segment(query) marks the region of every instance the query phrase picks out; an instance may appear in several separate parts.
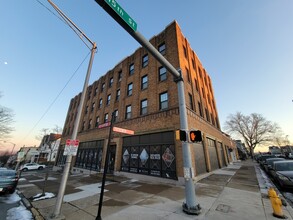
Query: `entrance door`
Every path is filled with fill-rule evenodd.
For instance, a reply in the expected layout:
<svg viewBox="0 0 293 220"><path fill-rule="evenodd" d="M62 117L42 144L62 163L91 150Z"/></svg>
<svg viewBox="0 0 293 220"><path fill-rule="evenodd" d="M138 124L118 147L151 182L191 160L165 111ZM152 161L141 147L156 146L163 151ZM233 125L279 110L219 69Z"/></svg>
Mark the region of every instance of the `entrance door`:
<svg viewBox="0 0 293 220"><path fill-rule="evenodd" d="M116 149L116 145L110 145L109 154L109 173L113 173L112 174L114 173L115 163Z"/></svg>

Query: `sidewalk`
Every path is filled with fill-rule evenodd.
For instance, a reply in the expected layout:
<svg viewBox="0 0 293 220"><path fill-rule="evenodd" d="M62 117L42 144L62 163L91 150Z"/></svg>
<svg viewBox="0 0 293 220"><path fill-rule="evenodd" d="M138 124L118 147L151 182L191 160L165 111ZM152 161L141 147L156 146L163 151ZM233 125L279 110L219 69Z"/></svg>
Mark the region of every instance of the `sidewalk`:
<svg viewBox="0 0 293 220"><path fill-rule="evenodd" d="M175 220L179 219L186 220L192 219L205 220L233 220L238 219L249 220L253 219L264 220L278 219L272 215L273 211L267 193L268 187L273 185L262 172L257 163L247 159L247 161L233 163L227 167L215 171L208 174L197 177L196 188L196 198L202 209L198 216L185 214L182 210L182 204L185 200L185 196L184 187L170 184L160 184L118 177L115 177L115 182L107 182L105 189L102 216L102 220L128 220L132 219L139 220ZM78 182L75 180L76 189L70 192L65 194L61 212L68 220L90 220L95 219L98 211L99 191L100 182L84 182L81 177ZM37 219L48 219L53 212L55 206L56 198L30 202L26 199L40 192L40 189L32 183L22 185L20 181L19 190L25 198L23 199L27 205L32 205L32 211ZM287 208L283 206L283 212L289 219L293 219L293 210L288 204Z"/></svg>

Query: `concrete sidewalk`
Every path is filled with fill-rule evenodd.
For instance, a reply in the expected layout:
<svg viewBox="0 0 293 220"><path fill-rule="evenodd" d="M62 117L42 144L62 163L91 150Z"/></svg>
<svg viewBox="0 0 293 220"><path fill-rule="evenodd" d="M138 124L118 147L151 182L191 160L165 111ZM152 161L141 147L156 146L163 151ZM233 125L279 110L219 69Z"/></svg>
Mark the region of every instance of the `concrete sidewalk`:
<svg viewBox="0 0 293 220"><path fill-rule="evenodd" d="M196 198L202 209L200 215L188 215L182 211L182 204L185 200L184 187L173 184L161 184L124 178L115 177L115 182L108 182L105 188L102 216L103 220L128 220L132 219L143 220L149 220L184 219L230 220L241 219L246 220L256 219L260 220L264 219L278 219L272 215L273 211L267 193L268 187L273 186L269 179L262 173L257 163L248 160L234 163L229 166L196 178ZM63 203L61 212L68 220L90 220L95 219L98 211L99 191L98 193L99 181L95 182L75 181L76 189L66 194ZM49 199L31 202L32 210L37 219L48 219L53 212L55 206L56 198ZM32 183L19 184L19 190L25 198L29 198L33 195L39 193L40 189ZM284 214L290 219L292 219L293 213L293 209L289 206L283 208Z"/></svg>

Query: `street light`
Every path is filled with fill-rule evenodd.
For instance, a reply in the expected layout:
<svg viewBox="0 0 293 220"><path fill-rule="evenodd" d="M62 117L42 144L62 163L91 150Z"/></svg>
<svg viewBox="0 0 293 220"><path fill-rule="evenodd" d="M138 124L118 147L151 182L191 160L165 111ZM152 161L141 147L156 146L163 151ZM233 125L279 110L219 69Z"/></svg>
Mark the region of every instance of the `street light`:
<svg viewBox="0 0 293 220"><path fill-rule="evenodd" d="M76 118L74 122L74 128L72 132L71 139L72 140L76 140L80 121L81 117L81 114L86 93L91 72L94 55L96 52L97 48L96 43L91 41L69 18L50 0L47 0L58 13L74 31L76 33L80 36L80 38L86 45L91 51L91 55L85 79L81 96L79 106L78 104L77 114ZM66 186L70 169L73 154L68 154L66 158L66 161L61 181L54 210L53 214L51 215L52 219L57 219L62 218L62 217L60 213ZM83 36L86 40L86 41L82 38Z"/></svg>
<svg viewBox="0 0 293 220"><path fill-rule="evenodd" d="M4 143L9 143L13 145L13 146L12 150L10 154L13 155L14 147L15 149L16 144L8 141L2 140Z"/></svg>

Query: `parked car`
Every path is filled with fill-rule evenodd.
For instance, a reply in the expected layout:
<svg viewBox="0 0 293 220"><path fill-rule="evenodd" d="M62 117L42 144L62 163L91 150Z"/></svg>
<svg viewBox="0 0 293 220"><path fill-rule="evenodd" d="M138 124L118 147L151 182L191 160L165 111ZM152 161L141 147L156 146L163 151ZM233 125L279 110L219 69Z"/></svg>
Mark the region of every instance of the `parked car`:
<svg viewBox="0 0 293 220"><path fill-rule="evenodd" d="M267 158L264 163L263 165L264 167L265 172L269 174L270 176L270 171L272 168L273 162L278 161L283 161L287 159L282 158L278 158L278 157L276 158Z"/></svg>
<svg viewBox="0 0 293 220"><path fill-rule="evenodd" d="M263 168L264 170L264 164L266 159L271 158L276 158L276 156L272 154L265 154L261 155L261 157L259 159L259 163L262 169Z"/></svg>
<svg viewBox="0 0 293 220"><path fill-rule="evenodd" d="M273 166L271 172L273 179L283 188L293 188L293 161L291 160L287 160L283 161L277 161L273 162Z"/></svg>
<svg viewBox="0 0 293 220"><path fill-rule="evenodd" d="M19 177L16 171L14 170L5 169L1 169L0 172L0 193L4 193L8 192L12 194L15 190L18 183Z"/></svg>
<svg viewBox="0 0 293 220"><path fill-rule="evenodd" d="M33 170L41 170L45 168L46 166L42 164L34 163L26 163L28 164L23 164L25 165L21 166L20 170L24 171Z"/></svg>

